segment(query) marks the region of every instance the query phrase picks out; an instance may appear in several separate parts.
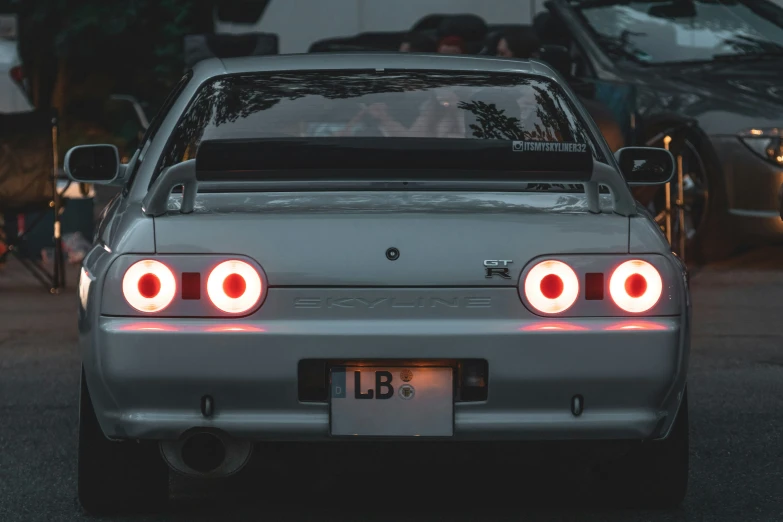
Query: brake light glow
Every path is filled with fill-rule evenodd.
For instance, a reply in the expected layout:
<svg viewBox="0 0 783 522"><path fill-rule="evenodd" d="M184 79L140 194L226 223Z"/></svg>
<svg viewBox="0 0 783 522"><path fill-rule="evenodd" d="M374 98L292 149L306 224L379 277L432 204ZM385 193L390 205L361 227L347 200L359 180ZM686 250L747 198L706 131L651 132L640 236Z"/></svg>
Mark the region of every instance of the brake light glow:
<svg viewBox="0 0 783 522"><path fill-rule="evenodd" d="M252 266L245 262L237 260L229 260L221 263L210 272L207 281L207 292L211 301L217 308L226 313L237 314L248 311L257 304L262 295L263 286L259 274Z"/></svg>
<svg viewBox="0 0 783 522"><path fill-rule="evenodd" d="M239 325L220 325L216 326L213 326L206 329L207 332L265 332L265 329L253 326Z"/></svg>
<svg viewBox="0 0 783 522"><path fill-rule="evenodd" d="M666 326L648 321L641 321L637 322L623 322L607 326L604 330L611 331L618 331L641 330L649 331L652 330L667 330Z"/></svg>
<svg viewBox="0 0 783 522"><path fill-rule="evenodd" d="M609 284L609 289L612 299L618 307L627 312L634 313L641 313L649 310L657 304L662 294L663 288L662 279L657 269L647 262L640 260L631 260L623 263L612 273Z"/></svg>
<svg viewBox="0 0 783 522"><path fill-rule="evenodd" d="M573 269L562 261L548 260L537 264L527 274L524 285L525 296L530 304L537 310L544 313L553 314L561 313L573 305L579 294L579 281Z"/></svg>
<svg viewBox="0 0 783 522"><path fill-rule="evenodd" d="M146 323L141 322L137 323L132 323L124 325L119 330L126 331L162 331L171 332L178 331L178 328L172 325L160 323Z"/></svg>
<svg viewBox="0 0 783 522"><path fill-rule="evenodd" d="M589 329L583 326L571 323L562 322L560 323L539 323L533 324L520 328L521 331L585 331Z"/></svg>
<svg viewBox="0 0 783 522"><path fill-rule="evenodd" d="M147 313L153 313L161 311L171 304L176 294L176 281L171 270L161 262L152 260L143 260L132 265L126 272L123 278L123 294L127 302L136 310Z"/></svg>

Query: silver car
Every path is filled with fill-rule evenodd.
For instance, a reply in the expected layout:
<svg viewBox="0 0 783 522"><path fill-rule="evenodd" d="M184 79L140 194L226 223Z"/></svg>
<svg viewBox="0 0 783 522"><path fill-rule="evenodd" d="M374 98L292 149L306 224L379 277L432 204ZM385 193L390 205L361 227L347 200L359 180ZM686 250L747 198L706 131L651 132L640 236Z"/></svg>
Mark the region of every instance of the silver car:
<svg viewBox="0 0 783 522"><path fill-rule="evenodd" d="M627 148L612 155L593 122L558 75L542 63L474 57L388 54L321 54L211 60L198 64L175 89L130 162L120 165L114 146L77 146L66 155L66 170L73 179L123 187L105 212L94 247L84 261L79 287L82 360L78 496L88 513L155 507L168 498L168 470L205 478L230 476L245 466L258 442L393 441L605 441L626 464L606 476L625 497L658 505L677 505L685 495L688 473L688 418L686 380L690 333L690 305L686 271L649 215L633 199L628 185L668 183L675 169L671 154L663 149Z"/></svg>

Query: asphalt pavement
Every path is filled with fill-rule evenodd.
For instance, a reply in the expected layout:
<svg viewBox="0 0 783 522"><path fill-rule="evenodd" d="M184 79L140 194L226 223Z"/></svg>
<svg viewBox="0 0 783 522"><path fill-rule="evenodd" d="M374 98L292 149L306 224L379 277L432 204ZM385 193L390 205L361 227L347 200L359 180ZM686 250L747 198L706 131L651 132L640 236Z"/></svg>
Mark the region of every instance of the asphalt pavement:
<svg viewBox="0 0 783 522"><path fill-rule="evenodd" d="M542 474L539 465L488 468L477 454L439 454L398 450L364 455L359 459L344 460L338 453L327 463L280 455L275 468L258 458L235 478L215 484L172 478L172 502L165 514L116 518L128 521L274 520L365 521L493 521L497 520L632 521L783 521L783 248L769 248L748 253L726 262L704 268L693 274L694 328L689 384L691 432L691 477L688 496L681 509L665 511L626 510L606 502L590 503L580 494L586 482L565 468ZM79 369L76 322L75 270L69 273L71 290L52 297L14 263L0 270L0 521L74 521L86 519L76 501L77 404Z"/></svg>

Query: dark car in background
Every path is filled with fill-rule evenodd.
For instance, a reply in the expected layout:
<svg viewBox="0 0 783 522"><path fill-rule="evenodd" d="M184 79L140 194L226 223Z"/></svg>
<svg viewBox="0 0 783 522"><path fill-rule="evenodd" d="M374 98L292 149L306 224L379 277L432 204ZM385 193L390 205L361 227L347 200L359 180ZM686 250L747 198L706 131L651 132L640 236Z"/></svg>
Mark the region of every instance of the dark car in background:
<svg viewBox="0 0 783 522"><path fill-rule="evenodd" d="M547 3L548 12L538 16L535 26L544 44L565 45L570 51L575 77L604 84L625 83L634 89L633 138L637 143L665 146L666 135L670 137L669 149L682 157L684 221L681 227L675 212L672 227L674 243L682 230L693 258L710 259L722 257L737 247L783 238L783 227L777 209L777 190L783 180L783 145L779 128L783 126L783 9L766 0L725 0L661 1L553 0ZM661 193L639 197L662 219L665 196ZM674 206L678 197L675 186L670 200Z"/></svg>
<svg viewBox="0 0 783 522"><path fill-rule="evenodd" d="M783 10L767 0L550 0L544 4L547 10L536 17L533 26L543 45L541 59L558 68L586 99L599 102L609 109L622 129L626 144L668 147L682 162L682 183L676 178L667 188L635 189L635 197L651 212L667 234L675 251L689 260L704 261L722 258L739 247L783 239L783 225L778 214L777 193L783 177ZM457 31L468 42L467 53L493 54L503 31L521 24L484 25L472 15L444 16L434 14L418 22L412 29L438 38ZM310 51L396 49L404 32L386 32L336 38L314 43Z"/></svg>

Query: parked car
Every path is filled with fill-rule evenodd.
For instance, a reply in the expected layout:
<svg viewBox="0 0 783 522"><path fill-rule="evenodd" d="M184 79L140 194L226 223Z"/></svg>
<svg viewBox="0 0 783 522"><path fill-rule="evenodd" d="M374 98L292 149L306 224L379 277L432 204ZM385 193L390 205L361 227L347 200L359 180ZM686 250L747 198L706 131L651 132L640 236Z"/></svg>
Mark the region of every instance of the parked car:
<svg viewBox="0 0 783 522"><path fill-rule="evenodd" d="M242 469L255 449L266 462L285 441L358 444L392 440L484 443L538 441L601 441L609 453L588 456L601 466L596 475L618 499L669 507L682 501L688 482L687 364L690 342L690 302L685 269L650 217L640 210L628 186L666 184L675 170L672 154L659 148L625 148L613 154L582 106L553 70L537 62L452 56L347 53L216 59L199 62L175 90L128 165L120 165L113 145L82 146L69 150L64 164L72 179L114 185L124 190L105 213L96 244L84 260L79 287L79 323L83 369L80 395L78 485L81 505L92 513L157 506L168 499L168 469L199 478L224 478ZM504 462L487 462L487 472L536 471L510 454ZM307 463L311 476L322 469Z"/></svg>
<svg viewBox="0 0 783 522"><path fill-rule="evenodd" d="M705 261L722 258L738 247L783 239L783 226L777 218L776 190L783 180L783 44L783 9L767 0L732 2L698 0L687 2L604 0L551 0L544 3L546 11L537 15L533 25L547 51L540 57L555 66L588 99L594 99L612 110L626 137L626 144L665 146L682 159L682 221L677 207L680 196L678 179L670 187L668 208L665 188L635 189L634 193L669 234L673 249L688 260ZM310 51L361 50L392 50L398 47L405 31L386 31L316 41ZM482 54L494 54L501 32L522 24L486 24ZM439 38L448 16L430 15L411 28ZM461 15L463 34L471 50L480 47L477 16ZM667 208L671 210L667 227Z"/></svg>
<svg viewBox="0 0 783 522"><path fill-rule="evenodd" d="M684 211L683 224L673 215L672 239L676 249L682 232L687 240L686 256L706 260L723 257L737 247L783 239L783 227L777 214L777 189L783 181L783 74L783 9L766 0L731 2L700 1L686 2L569 1L550 0L534 23L543 43L566 46L570 52L574 76L596 84L607 103L612 103L612 85L630 85L635 92L631 139L636 143L663 146L667 135L672 139L668 146L675 155L682 156ZM663 224L664 190L636 194ZM677 185L672 184L671 202L678 200Z"/></svg>
<svg viewBox="0 0 783 522"><path fill-rule="evenodd" d="M16 37L16 23L15 16L3 14L0 18L0 112L8 113L29 111L33 108L28 96L25 72L19 55Z"/></svg>

